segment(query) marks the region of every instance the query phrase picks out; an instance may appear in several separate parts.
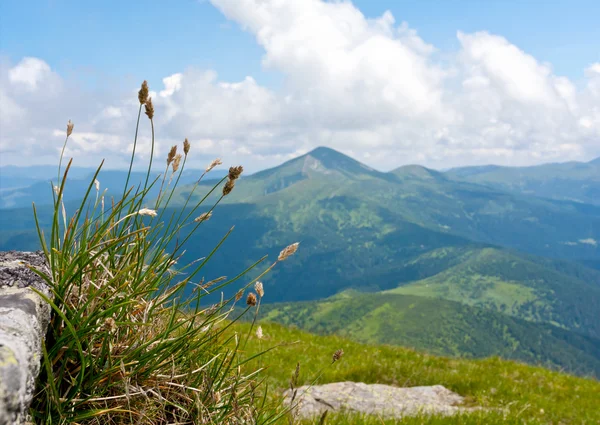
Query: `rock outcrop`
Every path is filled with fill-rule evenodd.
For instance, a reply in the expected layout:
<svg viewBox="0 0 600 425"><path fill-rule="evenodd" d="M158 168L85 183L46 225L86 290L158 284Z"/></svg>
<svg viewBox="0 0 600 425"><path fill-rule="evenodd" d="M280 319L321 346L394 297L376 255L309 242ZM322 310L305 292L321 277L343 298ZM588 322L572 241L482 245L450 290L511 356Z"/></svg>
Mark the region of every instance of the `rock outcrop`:
<svg viewBox="0 0 600 425"><path fill-rule="evenodd" d="M450 415L470 410L459 405L464 402L464 398L440 385L400 388L386 385L349 382L340 382L310 387L306 386L298 387L296 398L298 416L305 418L319 416L326 410L337 412L350 412L377 415L383 417L394 417L411 416L419 414L433 414ZM292 393L288 389L284 395L289 406Z"/></svg>
<svg viewBox="0 0 600 425"><path fill-rule="evenodd" d="M0 252L0 425L11 424L20 424L25 422L35 387L35 380L40 370L41 352L41 342L45 335L50 317L50 307L30 287L32 286L49 296L49 292L42 279L26 266L30 265L38 268L45 267L44 257L40 253Z"/></svg>

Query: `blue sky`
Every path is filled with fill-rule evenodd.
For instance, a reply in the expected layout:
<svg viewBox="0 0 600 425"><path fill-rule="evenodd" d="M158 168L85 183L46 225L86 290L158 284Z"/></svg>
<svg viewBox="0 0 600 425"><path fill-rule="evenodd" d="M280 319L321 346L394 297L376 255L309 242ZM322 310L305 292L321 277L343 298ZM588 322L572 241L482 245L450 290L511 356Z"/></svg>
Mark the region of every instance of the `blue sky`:
<svg viewBox="0 0 600 425"><path fill-rule="evenodd" d="M130 75L136 78L158 79L189 66L214 68L224 79L236 81L250 74L264 84L277 84L278 73L263 70L261 64L262 48L256 44L254 37L228 21L210 2L201 0L151 1L124 1L4 0L1 5L0 24L0 52L16 60L24 56L42 57L54 68L65 73L78 69L118 77ZM583 77L583 69L591 63L600 61L600 2L595 0L560 1L556 0L470 0L454 1L432 0L354 0L354 4L368 17L376 17L389 9L399 21L406 21L426 41L443 50L457 50L456 31L473 32L483 30L502 35L539 59L551 63L556 74L576 79Z"/></svg>
<svg viewBox="0 0 600 425"><path fill-rule="evenodd" d="M262 65L264 57L276 55L257 39L260 28L252 28L255 0L238 0L244 15L238 14L236 0L122 1L71 1L51 0L27 1L3 0L0 7L0 56L5 64L5 74L27 57L39 59L62 81L83 92L98 90L105 94L113 86L117 98L138 85L145 78L159 91L163 78L173 75L211 70L217 74L214 84L240 82L250 75L257 85L281 99L293 92L318 91L313 81L304 81L286 66L284 61L294 59L279 57L268 68ZM442 97L452 98L451 89L468 80L451 76L468 68L486 68L491 62L464 65L465 42L476 46L475 40L461 41L457 35L459 31L467 35L485 33L503 40L487 38L489 49L505 42L537 62L539 76L549 72L554 80L564 76L577 88L589 86L589 68L600 61L600 26L596 23L600 12L600 2L592 0L560 1L511 1L353 0L352 6L367 18L376 19L389 10L396 21L391 26L397 28L405 21L421 40L436 49L430 53L415 52L450 76L442 89L435 76L431 76L431 93L448 90ZM302 129L295 130L297 141L287 141L283 146L274 142L271 151L265 148L265 141L245 140L256 148L246 150L258 164L269 165L312 147L308 141L318 130L320 134L338 131L336 125L324 124L311 122L301 135ZM545 153L528 150L518 141L504 141L500 148L486 147L488 153L477 156L476 152L461 161L467 163L496 162L533 163L562 157L559 151ZM365 140L363 151L358 141L345 151L366 160L387 154L372 148L378 142ZM422 152L411 156L411 160L437 166L457 162L458 154L441 157ZM593 149L572 149L572 159L584 159L599 152ZM509 92L512 84L505 69L493 73ZM579 103L583 102L590 111L594 109L596 99L586 95L584 102L578 98L577 111L581 110ZM388 134L404 139L415 131L395 129ZM272 39L292 44L282 28ZM578 118L589 128L596 118L587 113ZM582 136L582 143L590 144L598 133L587 133ZM364 125L360 132L373 132L380 124ZM446 122L437 129L437 134L451 132ZM580 143L573 138L557 141L557 145ZM351 100L356 87L350 83L345 89ZM512 134L530 134L536 130L527 127ZM481 53L467 52L473 60L481 60ZM322 139L320 145L337 138L331 135ZM499 111L497 116L489 118L494 122L505 117ZM236 134L220 135L221 139L235 139ZM303 49L302 45L289 44L290 49ZM10 102L21 105L16 99L17 89ZM316 0L306 0L306 4L322 3ZM508 106L510 99L497 100ZM336 21L336 11L329 22ZM14 93L7 86L4 93ZM515 144L512 154L506 151ZM28 109L24 100L21 109ZM267 0L268 7L275 7Z"/></svg>

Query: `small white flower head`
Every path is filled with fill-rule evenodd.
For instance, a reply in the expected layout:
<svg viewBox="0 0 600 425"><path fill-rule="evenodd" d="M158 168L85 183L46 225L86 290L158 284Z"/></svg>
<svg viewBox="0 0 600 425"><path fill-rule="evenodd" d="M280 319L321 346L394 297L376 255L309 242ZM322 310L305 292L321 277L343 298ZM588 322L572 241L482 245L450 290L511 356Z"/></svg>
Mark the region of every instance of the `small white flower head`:
<svg viewBox="0 0 600 425"><path fill-rule="evenodd" d="M264 290L262 282L258 281L255 284L255 290L260 297L262 298L264 295Z"/></svg>
<svg viewBox="0 0 600 425"><path fill-rule="evenodd" d="M258 326L256 332L256 337L260 340L264 338L264 336L263 331L261 326Z"/></svg>
<svg viewBox="0 0 600 425"><path fill-rule="evenodd" d="M207 212L203 213L194 219L194 222L201 222L210 219L212 216L212 212Z"/></svg>
<svg viewBox="0 0 600 425"><path fill-rule="evenodd" d="M100 182L96 179L95 178L94 184L97 191L101 190L100 189Z"/></svg>
<svg viewBox="0 0 600 425"><path fill-rule="evenodd" d="M154 217L157 216L157 212L154 210L146 208L143 208L138 211L139 216L140 215L145 216L150 216Z"/></svg>
<svg viewBox="0 0 600 425"><path fill-rule="evenodd" d="M60 190L59 186L55 185L53 187L54 191L56 194L57 195L59 194L59 190Z"/></svg>

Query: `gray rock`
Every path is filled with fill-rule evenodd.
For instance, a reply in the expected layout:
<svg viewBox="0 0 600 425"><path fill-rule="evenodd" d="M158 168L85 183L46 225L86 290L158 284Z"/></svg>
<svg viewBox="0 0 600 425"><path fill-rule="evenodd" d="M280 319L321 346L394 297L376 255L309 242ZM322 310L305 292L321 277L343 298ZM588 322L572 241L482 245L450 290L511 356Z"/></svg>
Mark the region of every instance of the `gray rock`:
<svg viewBox="0 0 600 425"><path fill-rule="evenodd" d="M414 416L420 413L450 415L471 410L460 406L464 398L440 385L402 388L378 384L369 384L350 382L340 382L310 387L306 386L298 388L296 399L298 416L306 418L319 416L326 410L337 412L352 412L390 417ZM291 400L291 391L287 390L284 394L287 405Z"/></svg>
<svg viewBox="0 0 600 425"><path fill-rule="evenodd" d="M29 287L34 287L49 296L48 289L41 278L24 265L29 264L39 268L45 267L43 256L39 253L1 252L0 257L0 425L20 424L25 422L35 387L35 380L40 370L41 352L41 341L45 336L50 317L50 307Z"/></svg>

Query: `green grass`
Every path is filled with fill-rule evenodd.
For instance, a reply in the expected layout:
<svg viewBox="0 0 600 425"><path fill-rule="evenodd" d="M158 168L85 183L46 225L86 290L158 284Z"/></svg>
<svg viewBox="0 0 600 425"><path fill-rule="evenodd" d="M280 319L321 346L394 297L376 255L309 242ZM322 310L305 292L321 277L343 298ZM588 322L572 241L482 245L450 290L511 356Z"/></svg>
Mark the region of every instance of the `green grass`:
<svg viewBox="0 0 600 425"><path fill-rule="evenodd" d="M336 336L320 336L272 323L262 323L264 339L250 338L247 350L248 354L271 346L282 345L260 357L256 364L266 367L267 382L275 389L287 388L294 365L299 361L301 369L299 385L309 384L313 378L323 371L318 383L349 381L386 384L398 386L442 385L466 398L466 405L500 410L490 412L474 413L448 418L437 417L405 419L401 421L388 421L383 423L434 424L557 424L597 424L600 420L600 410L597 406L600 395L600 382L592 379L581 378L494 357L481 360L455 359L430 355L409 349L382 345L367 345ZM326 423L333 424L382 424L378 417L364 420L359 417L334 416ZM332 353L339 349L345 350L343 358L330 367ZM248 325L239 324L235 327L242 333L246 331Z"/></svg>

